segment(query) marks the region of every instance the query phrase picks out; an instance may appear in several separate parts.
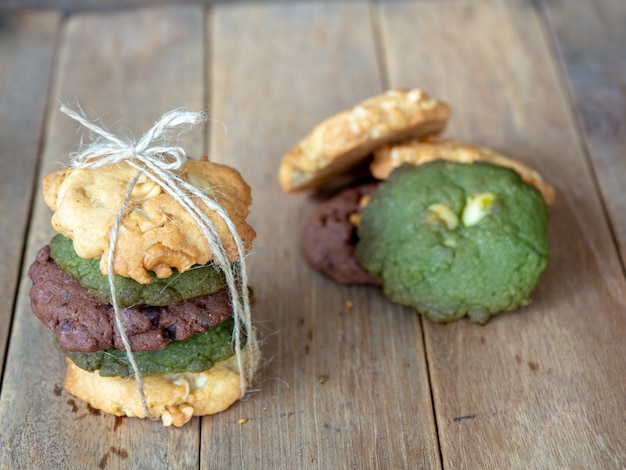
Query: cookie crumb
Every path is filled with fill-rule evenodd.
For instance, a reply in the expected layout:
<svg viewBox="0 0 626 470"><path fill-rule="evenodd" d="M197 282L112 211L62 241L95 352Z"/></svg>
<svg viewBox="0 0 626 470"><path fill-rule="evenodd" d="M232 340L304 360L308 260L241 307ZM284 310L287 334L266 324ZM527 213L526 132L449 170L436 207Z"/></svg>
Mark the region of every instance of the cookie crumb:
<svg viewBox="0 0 626 470"><path fill-rule="evenodd" d="M329 377L326 375L321 375L319 376L318 377L318 383L320 384L324 384L327 380L328 382Z"/></svg>
<svg viewBox="0 0 626 470"><path fill-rule="evenodd" d="M239 418L237 421L238 424L242 425L246 423L247 423L248 420L245 418Z"/></svg>
<svg viewBox="0 0 626 470"><path fill-rule="evenodd" d="M347 310L351 310L354 306L354 303L350 300L346 300L345 303L345 307Z"/></svg>

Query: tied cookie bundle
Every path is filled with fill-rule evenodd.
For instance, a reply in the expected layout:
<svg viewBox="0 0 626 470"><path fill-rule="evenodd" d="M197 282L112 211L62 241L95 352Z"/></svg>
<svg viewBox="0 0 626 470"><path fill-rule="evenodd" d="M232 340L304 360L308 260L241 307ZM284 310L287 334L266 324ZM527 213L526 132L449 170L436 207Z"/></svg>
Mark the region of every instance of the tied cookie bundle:
<svg viewBox="0 0 626 470"><path fill-rule="evenodd" d="M223 412L245 394L259 362L259 351L253 326L245 258L256 235L246 221L251 201L250 188L235 169L203 159L192 161L171 137L207 120L204 114L175 109L163 115L139 141L123 139L88 121L83 113L61 106L61 110L97 136L91 144L70 156L70 165L43 177L44 200L53 212L52 225L58 233L38 254L30 269L32 311L55 335L60 349L67 357L66 390L95 408L120 416L161 419L164 425L180 427L193 417Z"/></svg>
<svg viewBox="0 0 626 470"><path fill-rule="evenodd" d="M321 122L283 157L278 174L281 187L289 193L326 188L369 163L369 172L365 179L354 178L349 187L320 205L305 224L302 246L304 258L317 270L339 283L380 286L391 301L409 306L434 321L446 322L465 317L483 325L495 313L514 310L530 303L532 293L549 261L547 230L548 208L554 201L554 190L533 168L487 148L440 137L452 113L449 104L433 98L421 89L396 89L368 99Z"/></svg>

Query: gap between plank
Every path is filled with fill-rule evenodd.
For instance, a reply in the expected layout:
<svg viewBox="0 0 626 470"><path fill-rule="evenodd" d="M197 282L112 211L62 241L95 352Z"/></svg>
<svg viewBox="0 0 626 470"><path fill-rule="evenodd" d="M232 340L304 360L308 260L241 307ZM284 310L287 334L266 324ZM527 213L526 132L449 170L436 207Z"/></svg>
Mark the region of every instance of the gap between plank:
<svg viewBox="0 0 626 470"><path fill-rule="evenodd" d="M424 316L420 314L420 321L422 342L429 388L432 412L433 412L433 417L437 439L437 445L440 462L440 468L445 469L441 443L440 428L438 424L438 420L434 395L428 350L426 345L425 320Z"/></svg>
<svg viewBox="0 0 626 470"><path fill-rule="evenodd" d="M383 33L382 32L382 26L380 16L380 7L376 1L376 7L374 10L374 2L369 2L369 14L374 42L375 51L377 58L380 83L385 91L389 88L387 60L385 53Z"/></svg>
<svg viewBox="0 0 626 470"><path fill-rule="evenodd" d="M377 0L369 3L369 10L372 32L374 39L375 50L377 57L379 76L383 90L387 90L389 86L387 58L385 53L383 27L382 29L380 4ZM440 461L440 468L444 469L440 431L438 424L429 360L426 344L426 337L424 325L424 317L420 314L420 321L422 345L428 381L431 406L437 441L437 448Z"/></svg>
<svg viewBox="0 0 626 470"><path fill-rule="evenodd" d="M24 272L24 267L26 263L25 257L28 245L27 241L29 238L31 230L34 207L37 197L39 185L39 178L42 167L42 157L45 143L47 139L47 127L48 115L51 111L51 94L55 80L58 63L57 57L60 46L62 33L65 23L65 16L59 15L53 38L52 57L50 61L50 72L44 96L44 102L40 120L35 163L31 178L31 192L28 201L28 207L23 234L23 241L20 253L17 269L18 277L13 295L13 300L11 304L11 320L8 326L7 339L4 351L4 358L2 366L3 373L0 376L0 395L3 389L3 384L9 353L10 341L12 334L15 319L18 296L22 283Z"/></svg>

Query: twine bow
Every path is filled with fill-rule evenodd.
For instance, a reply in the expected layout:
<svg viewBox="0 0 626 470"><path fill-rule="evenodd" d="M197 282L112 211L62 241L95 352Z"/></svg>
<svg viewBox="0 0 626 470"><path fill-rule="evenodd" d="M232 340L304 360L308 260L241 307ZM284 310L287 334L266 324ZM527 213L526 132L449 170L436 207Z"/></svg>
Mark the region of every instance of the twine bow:
<svg viewBox="0 0 626 470"><path fill-rule="evenodd" d="M178 145L167 145L169 136L173 130L179 130L178 137L195 125L205 123L208 117L203 113L175 109L164 114L138 141L122 139L88 120L82 111L78 112L62 104L59 110L98 136L88 146L70 155L70 166L76 168L94 168L124 162L137 169L137 173L128 185L123 202L110 233L107 266L109 284L116 323L127 355L132 367L146 417L152 418L144 391L142 379L122 322L114 282L113 259L119 229L127 203L140 176L145 175L169 194L191 215L200 228L210 247L214 262L224 272L231 299L235 327L233 333L235 351L240 377L241 394L245 393L247 381L252 378L256 364L254 359L248 360L245 366L242 351L242 335L245 333L250 356L255 357L258 350L251 319L244 245L228 213L204 192L180 178L174 171L180 168L187 159L186 151ZM223 220L235 242L240 263L238 273L240 283L236 282L236 275L216 228L211 220L199 207L194 198L201 201Z"/></svg>

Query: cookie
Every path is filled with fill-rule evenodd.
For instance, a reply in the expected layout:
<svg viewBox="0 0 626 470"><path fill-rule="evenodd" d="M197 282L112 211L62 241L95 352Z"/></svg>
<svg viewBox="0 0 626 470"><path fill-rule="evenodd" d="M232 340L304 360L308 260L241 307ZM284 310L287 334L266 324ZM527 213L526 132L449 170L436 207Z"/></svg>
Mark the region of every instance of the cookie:
<svg viewBox="0 0 626 470"><path fill-rule="evenodd" d="M185 373L149 376L142 378L143 386L151 417L161 418L164 425L180 427L191 420L192 416L200 416L218 413L225 410L241 397L240 374L234 357L214 364L211 369L198 373ZM102 377L96 372L89 372L80 368L68 358L68 366L64 386L68 393L88 403L94 408L119 416L147 418L137 390L134 378L110 377Z"/></svg>
<svg viewBox="0 0 626 470"><path fill-rule="evenodd" d="M90 353L116 347L124 355L124 345L117 327L113 308L92 295L50 258L50 248L46 246L39 250L36 260L29 268L28 274L33 283L30 293L32 311L46 327L53 331L62 350ZM232 305L228 290L224 288L216 292L161 306L151 306L138 304L123 308L122 321L132 351L148 351L161 350L173 341L182 341L216 327L230 318L232 314ZM228 335L233 332L231 326Z"/></svg>
<svg viewBox="0 0 626 470"><path fill-rule="evenodd" d="M353 219L360 214L362 207L360 202L364 196L372 194L377 189L377 183L371 183L347 189L320 205L309 217L305 225L302 238L302 252L305 259L312 267L338 283L351 284L380 285L379 281L358 264L354 256L355 247L357 242L356 227Z"/></svg>
<svg viewBox="0 0 626 470"><path fill-rule="evenodd" d="M211 264L196 266L182 273L175 271L169 278L157 278L152 272L150 284L139 284L133 279L117 275L114 279L116 291L116 300L119 306L128 307L136 305L165 306L178 302L196 297L214 293L226 287L226 279L223 271ZM112 300L108 277L101 274L98 259L81 259L74 251L72 240L61 235L57 235L50 240L50 256L59 267L66 273L76 279L87 292L103 304L111 304Z"/></svg>
<svg viewBox="0 0 626 470"><path fill-rule="evenodd" d="M483 161L509 168L517 172L525 182L536 186L541 192L546 203L550 205L554 202L555 194L553 187L546 182L539 173L530 167L516 160L504 156L486 147L475 146L456 140L443 139L434 137L423 139L414 139L396 144L383 146L375 151L373 160L369 167L374 177L382 180L387 179L388 175L396 168L405 163L417 165L436 160L443 160L470 163L478 161Z"/></svg>
<svg viewBox="0 0 626 470"><path fill-rule="evenodd" d="M497 312L514 310L529 303L531 294L548 262L549 254L547 234L547 207L541 194L537 188L524 182L514 170L482 162L467 164L439 160L415 167L406 165L395 170L373 195L362 212L358 233L359 240L355 252L358 262L371 274L383 283L384 294L394 302L412 307L434 321L445 322L467 316L475 322L484 323Z"/></svg>
<svg viewBox="0 0 626 470"><path fill-rule="evenodd" d="M450 116L450 108L446 103L432 98L420 89L405 90L397 89L365 100L351 109L339 113L325 120L315 127L312 132L284 155L279 170L278 178L283 190L291 192L320 188L363 161L374 149L391 142L438 133L443 130Z"/></svg>
<svg viewBox="0 0 626 470"><path fill-rule="evenodd" d="M115 274L131 278L144 285L151 281L149 271L153 271L159 279L169 277L174 269L183 272L195 265L203 265L213 260L212 248L189 212L157 184L142 175L132 192L118 234L113 267ZM83 259L100 259L100 272L106 275L110 234L129 183L138 171L126 163L87 169L61 169L46 176L43 182L44 200L53 211L52 224L56 231L73 240L75 252ZM250 189L234 168L203 160L187 160L178 173L179 177L209 194L228 214L246 249L250 248L256 232L245 222L251 202ZM236 244L231 233L221 217L200 202L201 209L213 222L230 260L235 262L238 258Z"/></svg>

